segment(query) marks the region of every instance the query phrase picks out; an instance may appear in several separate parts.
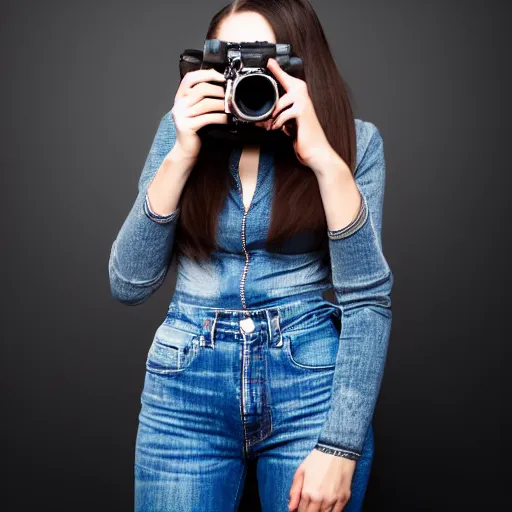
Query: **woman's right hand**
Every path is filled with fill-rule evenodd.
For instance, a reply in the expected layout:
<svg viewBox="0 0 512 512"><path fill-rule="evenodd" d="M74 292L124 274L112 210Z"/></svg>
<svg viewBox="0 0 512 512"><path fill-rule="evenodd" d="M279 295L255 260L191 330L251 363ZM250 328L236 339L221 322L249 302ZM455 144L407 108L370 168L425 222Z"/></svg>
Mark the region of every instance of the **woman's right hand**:
<svg viewBox="0 0 512 512"><path fill-rule="evenodd" d="M175 145L181 154L188 159L197 159L201 146L201 139L196 132L202 127L209 124L227 124L228 114L224 112L224 103L225 91L223 86L206 83L212 81L225 82L225 77L214 68L191 71L184 76L178 88L171 111L177 133Z"/></svg>

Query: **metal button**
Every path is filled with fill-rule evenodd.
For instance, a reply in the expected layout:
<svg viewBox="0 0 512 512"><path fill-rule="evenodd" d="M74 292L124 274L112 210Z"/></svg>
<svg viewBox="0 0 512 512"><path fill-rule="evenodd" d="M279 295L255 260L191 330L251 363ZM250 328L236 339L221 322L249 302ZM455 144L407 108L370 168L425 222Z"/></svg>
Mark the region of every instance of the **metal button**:
<svg viewBox="0 0 512 512"><path fill-rule="evenodd" d="M255 325L253 320L249 317L248 317L241 320L240 321L240 326L242 330L246 333L250 333L251 332L255 329Z"/></svg>

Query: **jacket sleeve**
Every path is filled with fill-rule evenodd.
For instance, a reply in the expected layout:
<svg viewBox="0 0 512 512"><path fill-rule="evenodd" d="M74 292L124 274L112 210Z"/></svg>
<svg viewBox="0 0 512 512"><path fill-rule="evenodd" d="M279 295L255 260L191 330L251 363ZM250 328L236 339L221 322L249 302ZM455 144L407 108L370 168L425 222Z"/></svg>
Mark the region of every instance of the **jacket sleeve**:
<svg viewBox="0 0 512 512"><path fill-rule="evenodd" d="M381 232L386 167L382 137L377 127L369 122L358 120L360 136L368 142L362 146L366 148L355 173L355 179L362 198L360 212L351 224L337 231L328 230L328 240L332 281L335 295L342 314L339 347L333 379L330 408L320 434L316 448L324 452L356 460L361 456L364 442L371 422L382 380L391 328L391 292L394 278L382 251Z"/></svg>
<svg viewBox="0 0 512 512"><path fill-rule="evenodd" d="M165 157L175 144L176 133L171 111L162 117L138 182L138 194L112 245L108 264L108 268L112 297L127 305L136 305L145 301L157 290L164 280L172 259L175 233L180 211L180 207L166 216L157 215L152 211L147 196L147 190Z"/></svg>

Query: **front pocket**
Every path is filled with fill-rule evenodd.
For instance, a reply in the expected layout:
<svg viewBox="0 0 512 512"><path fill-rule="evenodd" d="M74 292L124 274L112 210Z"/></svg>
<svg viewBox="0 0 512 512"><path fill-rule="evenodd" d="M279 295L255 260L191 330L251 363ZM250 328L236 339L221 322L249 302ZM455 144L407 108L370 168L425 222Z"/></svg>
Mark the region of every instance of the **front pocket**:
<svg viewBox="0 0 512 512"><path fill-rule="evenodd" d="M160 374L169 374L182 372L189 366L198 353L199 349L199 340L197 335L177 328L164 322L158 328L155 333L146 361L146 369L150 372Z"/></svg>
<svg viewBox="0 0 512 512"><path fill-rule="evenodd" d="M314 370L330 370L335 368L339 345L339 332L331 318L315 326L302 329L294 330L283 336L285 354L292 365L301 369Z"/></svg>

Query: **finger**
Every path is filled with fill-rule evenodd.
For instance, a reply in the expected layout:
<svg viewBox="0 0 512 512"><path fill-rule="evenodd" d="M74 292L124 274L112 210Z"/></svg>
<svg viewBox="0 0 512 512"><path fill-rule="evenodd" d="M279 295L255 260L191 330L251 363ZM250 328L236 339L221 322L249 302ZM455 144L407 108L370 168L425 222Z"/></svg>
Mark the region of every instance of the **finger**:
<svg viewBox="0 0 512 512"><path fill-rule="evenodd" d="M205 98L200 101L194 105L188 108L185 113L186 117L193 117L207 113L218 112L224 112L225 105L224 100L211 98Z"/></svg>
<svg viewBox="0 0 512 512"><path fill-rule="evenodd" d="M335 503L330 503L324 500L321 505L320 510L322 512L334 512L336 506L338 505L339 501L333 502Z"/></svg>
<svg viewBox="0 0 512 512"><path fill-rule="evenodd" d="M225 88L221 85L216 85L211 83L205 82L201 82L188 89L186 96L189 97L195 97L199 99L206 96L221 97L223 98L225 95Z"/></svg>
<svg viewBox="0 0 512 512"><path fill-rule="evenodd" d="M255 126L263 128L267 130L269 127L269 123L273 121L272 117L262 121L253 122Z"/></svg>
<svg viewBox="0 0 512 512"><path fill-rule="evenodd" d="M225 78L224 75L212 68L208 69L201 69L193 71L186 73L181 81L177 91L177 97L181 97L188 94L188 89L192 87L200 82L215 81L225 82Z"/></svg>
<svg viewBox="0 0 512 512"><path fill-rule="evenodd" d="M203 83L196 86L190 90L191 92L185 96L178 100L178 101L182 103L186 109L196 105L203 100L207 98L217 98L217 101L221 101L224 103L225 98L224 91L221 86L222 91L219 91L217 87L212 85L213 89L211 89L208 87L201 87L202 85L209 86L212 84L207 84L203 82ZM224 105L221 110L224 110Z"/></svg>
<svg viewBox="0 0 512 512"><path fill-rule="evenodd" d="M297 113L296 114L296 110L293 106L285 110L280 114L275 119L271 126L272 130L276 129L280 129L283 124L287 121L296 117Z"/></svg>
<svg viewBox="0 0 512 512"><path fill-rule="evenodd" d="M322 500L315 500L311 499L308 506L305 510L305 512L320 512L320 511L324 512L324 508L322 508Z"/></svg>
<svg viewBox="0 0 512 512"><path fill-rule="evenodd" d="M190 126L195 132L204 126L210 124L227 124L228 118L226 113L209 113L205 114L191 118Z"/></svg>
<svg viewBox="0 0 512 512"><path fill-rule="evenodd" d="M276 118L282 110L294 103L293 96L292 98L291 94L286 93L278 99L278 100L272 111L272 118Z"/></svg>
<svg viewBox="0 0 512 512"><path fill-rule="evenodd" d="M287 136L291 137L293 136L293 132L290 130L289 125L285 124L284 124L282 128L282 130Z"/></svg>
<svg viewBox="0 0 512 512"><path fill-rule="evenodd" d="M286 91L288 91L292 84L294 78L283 70L275 59L269 58L267 62L267 68L271 71L281 84Z"/></svg>
<svg viewBox="0 0 512 512"><path fill-rule="evenodd" d="M307 512L309 508L311 501L309 498L301 496L300 499L298 510L298 512Z"/></svg>
<svg viewBox="0 0 512 512"><path fill-rule="evenodd" d="M271 129L270 128L271 123L273 122L273 118L270 118L263 121L263 127L267 130Z"/></svg>
<svg viewBox="0 0 512 512"><path fill-rule="evenodd" d="M333 512L342 512L342 511L344 507L344 503L340 500L338 500L335 505L332 511Z"/></svg>
<svg viewBox="0 0 512 512"><path fill-rule="evenodd" d="M304 477L304 471L301 469L299 469L295 472L290 490L290 497L288 507L290 511L295 510L298 508L300 501L300 497L302 489Z"/></svg>

